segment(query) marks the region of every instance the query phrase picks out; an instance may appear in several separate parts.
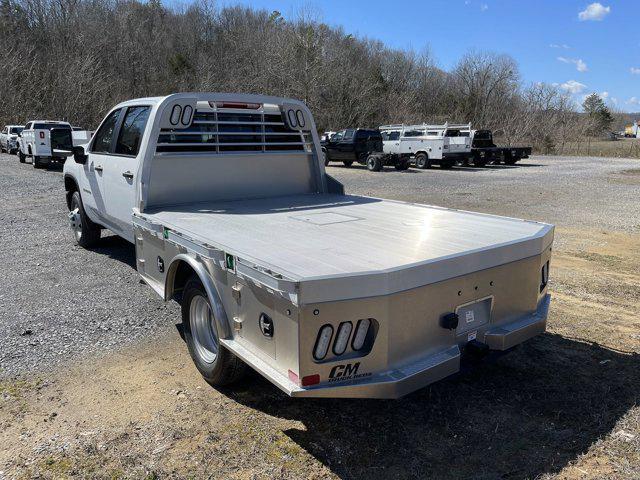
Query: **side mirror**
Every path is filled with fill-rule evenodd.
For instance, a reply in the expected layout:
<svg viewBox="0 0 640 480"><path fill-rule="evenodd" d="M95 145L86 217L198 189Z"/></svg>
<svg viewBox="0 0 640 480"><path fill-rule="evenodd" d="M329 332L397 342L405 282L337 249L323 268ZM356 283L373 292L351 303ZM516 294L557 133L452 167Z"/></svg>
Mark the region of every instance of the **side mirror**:
<svg viewBox="0 0 640 480"><path fill-rule="evenodd" d="M83 146L75 146L74 145L73 150L74 161L79 164L86 164L88 157Z"/></svg>

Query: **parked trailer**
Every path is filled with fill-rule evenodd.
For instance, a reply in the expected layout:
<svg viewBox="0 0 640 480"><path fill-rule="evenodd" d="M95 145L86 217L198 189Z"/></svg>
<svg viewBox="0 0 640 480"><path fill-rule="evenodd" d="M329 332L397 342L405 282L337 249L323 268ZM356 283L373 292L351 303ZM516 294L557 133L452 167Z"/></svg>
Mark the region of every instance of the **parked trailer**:
<svg viewBox="0 0 640 480"><path fill-rule="evenodd" d="M399 124L393 125L386 125L379 127L383 137L383 145L384 153L413 159L418 168L429 168L436 163L442 168L450 168L457 162L467 160L471 152L470 140L467 135L460 135L465 130L470 130L470 124L456 125L447 123L443 125L430 125L426 124L410 125Z"/></svg>
<svg viewBox="0 0 640 480"><path fill-rule="evenodd" d="M42 120L35 120L27 123L19 136L18 147L18 154L20 163L25 163L27 157L31 157L34 168L43 168L52 162L64 162L67 158L65 153L73 148L72 129L70 124L66 122Z"/></svg>
<svg viewBox="0 0 640 480"><path fill-rule="evenodd" d="M462 355L482 355L491 350L504 351L544 331L550 299L547 288L553 225L396 201L345 194L342 185L325 173L321 149L312 114L302 102L277 97L237 94L188 93L126 101L110 111L87 147L76 147L63 168L70 223L77 243L87 247L99 240L101 228L107 228L136 245L136 266L143 280L165 300L180 301L186 343L197 368L212 385L230 384L249 365L290 396L396 398L459 371Z"/></svg>

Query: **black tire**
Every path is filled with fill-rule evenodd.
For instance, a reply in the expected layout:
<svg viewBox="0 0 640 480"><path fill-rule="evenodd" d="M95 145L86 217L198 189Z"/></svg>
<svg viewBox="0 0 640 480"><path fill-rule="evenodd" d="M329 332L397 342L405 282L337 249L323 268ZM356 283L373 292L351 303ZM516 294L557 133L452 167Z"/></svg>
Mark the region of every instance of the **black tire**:
<svg viewBox="0 0 640 480"><path fill-rule="evenodd" d="M26 156L20 151L18 151L19 162L21 163L25 163L26 159Z"/></svg>
<svg viewBox="0 0 640 480"><path fill-rule="evenodd" d="M508 156L510 157L505 157L504 161L505 165L513 165L518 161L521 159L518 157L514 157Z"/></svg>
<svg viewBox="0 0 640 480"><path fill-rule="evenodd" d="M367 169L370 171L378 172L382 170L383 164L382 165L382 160L379 156L373 155L369 155L367 158L366 163Z"/></svg>
<svg viewBox="0 0 640 480"><path fill-rule="evenodd" d="M399 171L404 171L408 169L409 169L409 161L407 160L402 160L394 165L395 169Z"/></svg>
<svg viewBox="0 0 640 480"><path fill-rule="evenodd" d="M353 161L349 161L345 160L346 161L343 161L344 166L346 167L350 167L352 166L354 162Z"/></svg>
<svg viewBox="0 0 640 480"><path fill-rule="evenodd" d="M80 225L73 226L71 227L77 244L84 248L89 248L95 245L99 241L101 234L101 230L100 226L91 221L86 214L83 205L79 191L75 191L72 195L70 203L70 212L77 210L77 214L79 217ZM71 218L69 222L73 222Z"/></svg>
<svg viewBox="0 0 640 480"><path fill-rule="evenodd" d="M40 157L38 156L33 156L32 159L32 163L34 168L39 169L45 168L47 166L40 162Z"/></svg>
<svg viewBox="0 0 640 480"><path fill-rule="evenodd" d="M200 342L199 336L203 335L201 330L202 324L199 329L197 321L192 318L191 311L192 307L197 308L195 301L200 302L204 299L208 308L209 316L213 324L211 304L200 279L194 275L187 282L184 288L181 304L183 332L189 352L196 367L206 381L213 386L222 386L230 384L240 379L246 371L246 365L235 355L221 345L215 328L210 328L208 332L216 342L216 353L212 354L211 346Z"/></svg>
<svg viewBox="0 0 640 480"><path fill-rule="evenodd" d="M421 169L425 169L430 168L431 164L431 163L428 157L425 153L418 153L415 158L416 167Z"/></svg>

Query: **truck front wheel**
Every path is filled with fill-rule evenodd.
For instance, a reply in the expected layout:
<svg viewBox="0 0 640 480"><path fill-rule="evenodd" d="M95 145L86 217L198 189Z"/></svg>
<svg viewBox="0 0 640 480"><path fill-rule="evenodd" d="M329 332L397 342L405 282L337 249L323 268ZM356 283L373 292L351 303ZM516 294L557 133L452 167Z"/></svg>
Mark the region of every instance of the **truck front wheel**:
<svg viewBox="0 0 640 480"><path fill-rule="evenodd" d="M69 220L71 229L74 235L75 240L78 245L84 248L89 248L96 244L100 239L101 231L100 227L91 221L86 215L79 192L75 191L72 196L70 204Z"/></svg>
<svg viewBox="0 0 640 480"><path fill-rule="evenodd" d="M209 299L200 279L195 275L187 281L181 303L183 332L191 356L197 368L206 381L213 386L220 386L227 385L236 381L245 373L246 365L236 356L220 344L214 316Z"/></svg>

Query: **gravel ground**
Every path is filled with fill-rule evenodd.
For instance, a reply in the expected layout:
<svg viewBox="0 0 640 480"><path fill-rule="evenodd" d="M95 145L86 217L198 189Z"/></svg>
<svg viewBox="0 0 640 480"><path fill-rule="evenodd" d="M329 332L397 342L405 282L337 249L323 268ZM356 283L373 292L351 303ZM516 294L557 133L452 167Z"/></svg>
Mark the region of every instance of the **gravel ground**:
<svg viewBox="0 0 640 480"><path fill-rule="evenodd" d="M20 164L15 156L0 155L0 260L4 266L2 287L0 291L0 324L4 333L0 339L0 378L28 372L46 370L69 359L78 359L86 355L105 353L140 339L162 334L175 326L180 310L175 303L165 304L146 286L141 284L135 270L135 255L133 246L115 236L105 235L99 248L89 251L74 246L67 224L61 170L35 171L30 164ZM446 171L437 169L397 172L391 168L377 175L362 168L330 167L327 171L345 184L348 192L500 214L552 222L568 227L581 227L611 230L636 231L640 228L637 206L640 193L636 176L640 173L640 162L632 160L615 160L596 158L574 158L536 157L513 167L463 168Z"/></svg>
<svg viewBox="0 0 640 480"><path fill-rule="evenodd" d="M114 236L103 234L102 246L91 252L74 245L67 223L65 198L61 170L36 170L29 164L19 164L17 157L1 154L0 159L0 261L3 266L2 285L0 292L0 323L3 334L0 338L0 378L26 372L46 370L70 358L82 358L83 354L107 353L114 348L173 328L179 309L174 303L164 304L147 286L140 283L135 267L135 251L131 244Z"/></svg>

